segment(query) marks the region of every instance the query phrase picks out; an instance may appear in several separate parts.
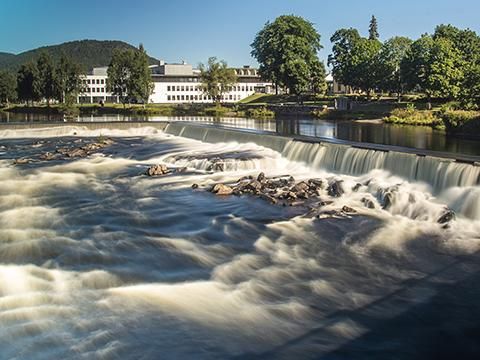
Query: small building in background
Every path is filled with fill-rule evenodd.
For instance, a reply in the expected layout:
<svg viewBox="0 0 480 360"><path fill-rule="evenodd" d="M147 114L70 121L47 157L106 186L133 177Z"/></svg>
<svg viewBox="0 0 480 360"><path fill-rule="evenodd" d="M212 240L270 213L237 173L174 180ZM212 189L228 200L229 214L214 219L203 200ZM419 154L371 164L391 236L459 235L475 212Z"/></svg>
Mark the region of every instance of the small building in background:
<svg viewBox="0 0 480 360"><path fill-rule="evenodd" d="M332 74L328 74L326 78L327 86L327 91L329 95L339 95L343 94L346 95L350 94L354 94L355 92L351 86L347 86L340 83L335 80Z"/></svg>

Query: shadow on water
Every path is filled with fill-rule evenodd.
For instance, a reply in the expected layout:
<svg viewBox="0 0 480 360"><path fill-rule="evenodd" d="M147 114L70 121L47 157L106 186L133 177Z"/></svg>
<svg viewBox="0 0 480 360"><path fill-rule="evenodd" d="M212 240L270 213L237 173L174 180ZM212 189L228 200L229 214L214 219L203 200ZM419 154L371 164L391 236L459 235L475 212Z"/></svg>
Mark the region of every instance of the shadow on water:
<svg viewBox="0 0 480 360"><path fill-rule="evenodd" d="M438 270L416 279L409 279L400 284L398 289L360 308L344 311L336 311L321 321L321 325L264 353L242 355L235 359L285 359L298 358L338 360L351 359L477 359L480 352L480 306L478 302L480 291L478 284L480 280L480 268L477 254L466 257L458 257L452 262ZM329 339L334 345L338 340L330 335L331 328L343 321L353 322L366 330L364 334L337 346L332 350L321 354L316 350L317 346L329 346Z"/></svg>

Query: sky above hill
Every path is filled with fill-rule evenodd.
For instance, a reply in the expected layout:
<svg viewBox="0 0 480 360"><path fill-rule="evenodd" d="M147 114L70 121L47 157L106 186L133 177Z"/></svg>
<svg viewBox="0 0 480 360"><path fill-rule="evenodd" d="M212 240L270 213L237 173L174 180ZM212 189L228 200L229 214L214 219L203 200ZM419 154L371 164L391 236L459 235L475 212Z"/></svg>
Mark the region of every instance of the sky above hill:
<svg viewBox="0 0 480 360"><path fill-rule="evenodd" d="M183 59L192 64L205 61L210 56L216 56L227 61L231 66L255 65L255 61L250 57L250 45L256 34L268 20L272 21L278 16L284 14L300 15L312 22L321 35L324 48L319 54L322 59L326 59L331 49L329 38L338 28L355 27L366 36L370 18L373 13L378 19L381 40L397 35L415 38L426 32L432 32L435 26L442 23L449 23L462 28L469 28L480 33L480 0L405 0L399 1L359 0L243 0L239 1L223 0L179 0L175 1L143 0L88 0L76 1L54 0L0 0L0 52L17 53L46 45L51 45L73 40L89 39L108 40L121 40L137 45L142 42L150 55L168 62L177 62Z"/></svg>

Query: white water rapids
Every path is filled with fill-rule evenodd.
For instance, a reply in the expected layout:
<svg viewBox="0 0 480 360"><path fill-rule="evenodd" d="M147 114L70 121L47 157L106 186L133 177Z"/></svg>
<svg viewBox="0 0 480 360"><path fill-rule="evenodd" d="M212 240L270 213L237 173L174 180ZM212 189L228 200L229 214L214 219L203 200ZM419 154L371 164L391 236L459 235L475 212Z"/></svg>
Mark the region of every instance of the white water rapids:
<svg viewBox="0 0 480 360"><path fill-rule="evenodd" d="M480 192L478 166L433 159L397 155L290 142L266 136L259 145L247 133L238 141L216 129L201 133L183 125L182 129L171 126L165 133L149 127L126 130L92 130L79 126L24 130L0 130L0 359L298 359L473 358L480 351L478 337L480 314ZM245 175L256 175L262 171L268 176L293 175L296 180L314 178L343 180L345 193L325 209L354 208L358 213L345 217L308 218L300 208L273 205L253 196L219 197L204 190L215 183L232 182ZM115 144L83 159L36 161L22 165L12 165L13 158L35 158L41 152L99 136L113 137ZM188 170L152 179L143 175L148 166L160 163ZM447 228L436 222L448 207L457 213ZM392 194L391 206L382 209L385 192ZM365 198L374 203L374 209L364 206ZM225 165L221 170L213 166L218 159ZM201 185L199 190L191 190L194 183Z"/></svg>

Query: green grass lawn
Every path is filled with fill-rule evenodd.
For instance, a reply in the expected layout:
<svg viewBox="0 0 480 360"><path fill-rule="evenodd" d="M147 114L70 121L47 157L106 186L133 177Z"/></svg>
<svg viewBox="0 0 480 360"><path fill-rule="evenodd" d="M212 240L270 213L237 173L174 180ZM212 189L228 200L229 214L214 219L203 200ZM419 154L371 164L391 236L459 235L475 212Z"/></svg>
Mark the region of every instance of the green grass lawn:
<svg viewBox="0 0 480 360"><path fill-rule="evenodd" d="M294 105L298 104L299 100L296 95L281 94L283 95L261 94L257 93L250 96L240 101L239 100L239 104L254 105L277 105L281 104L290 105ZM305 95L300 98L304 105L311 105L324 106L322 105L333 106L333 98L318 97L314 95Z"/></svg>

